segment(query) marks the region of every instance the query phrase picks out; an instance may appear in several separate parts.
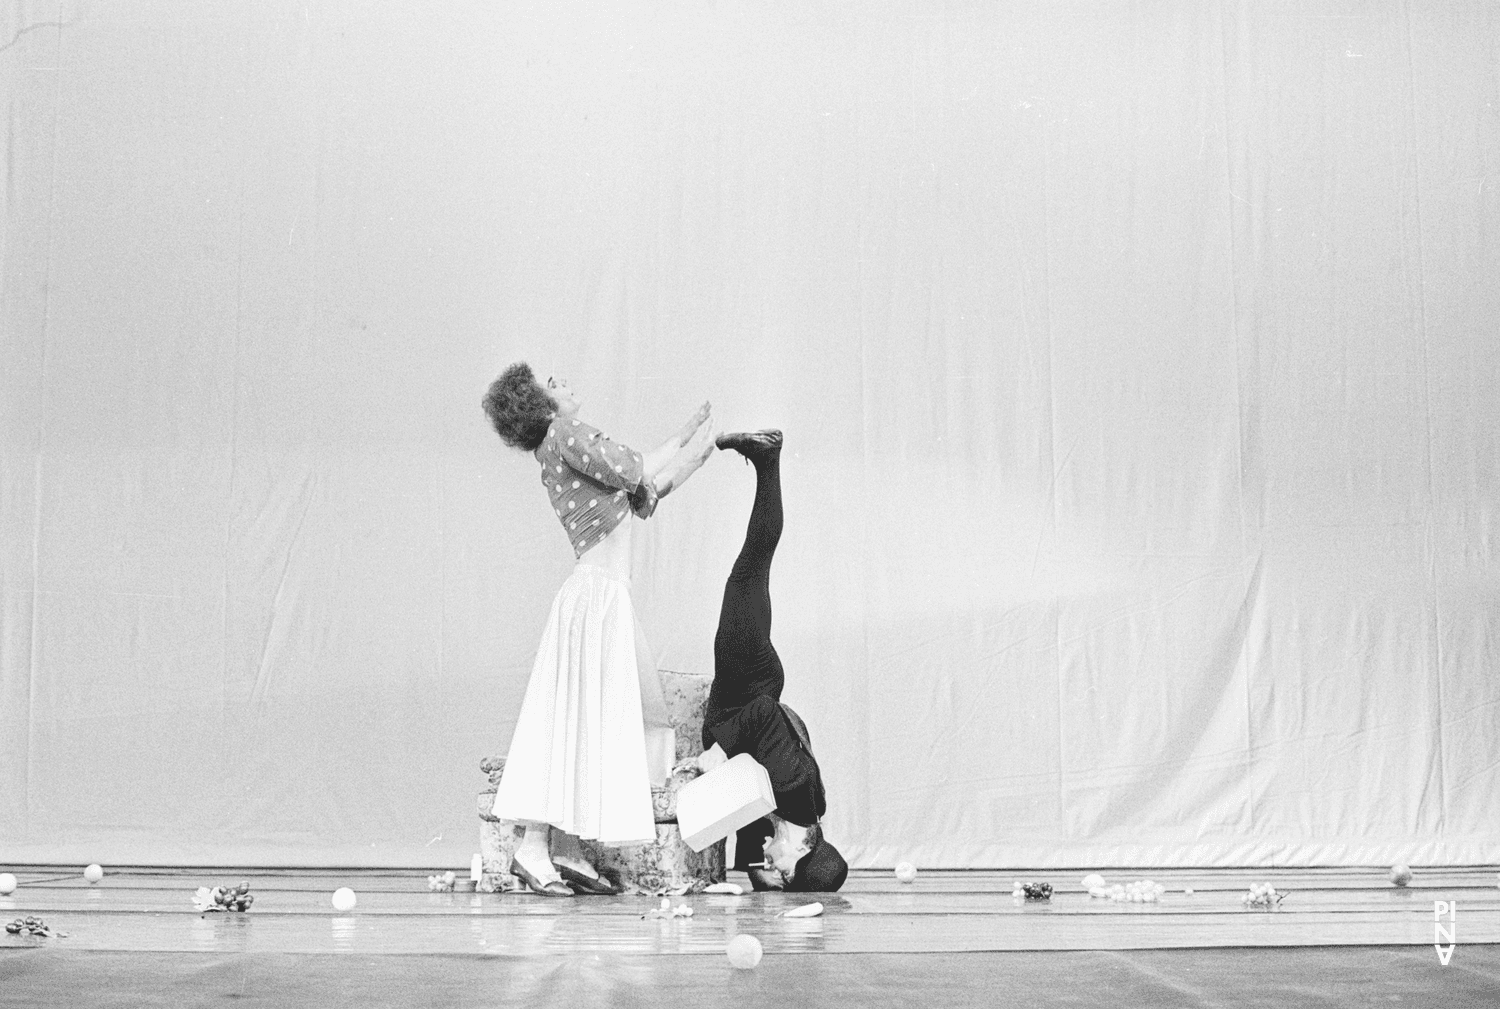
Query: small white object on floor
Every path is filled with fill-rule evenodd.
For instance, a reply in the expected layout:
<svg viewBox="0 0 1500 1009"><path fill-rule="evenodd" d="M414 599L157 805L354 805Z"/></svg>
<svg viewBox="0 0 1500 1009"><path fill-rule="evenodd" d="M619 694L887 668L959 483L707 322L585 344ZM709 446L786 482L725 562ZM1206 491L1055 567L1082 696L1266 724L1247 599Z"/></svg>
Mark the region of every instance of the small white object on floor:
<svg viewBox="0 0 1500 1009"><path fill-rule="evenodd" d="M670 919L676 917L692 917L694 913L693 908L686 904L680 904L674 908L671 903L671 899L667 897L662 897L659 906L641 915L641 919Z"/></svg>
<svg viewBox="0 0 1500 1009"><path fill-rule="evenodd" d="M662 897L660 907L654 907L639 918L643 921L647 918L691 918L694 910L686 904L680 904L672 908L672 897Z"/></svg>
<svg viewBox="0 0 1500 1009"><path fill-rule="evenodd" d="M10 873L0 873L0 895L8 895L14 892L18 885L17 877Z"/></svg>
<svg viewBox="0 0 1500 1009"><path fill-rule="evenodd" d="M85 880L91 884L96 884L101 880L104 874L102 867L97 864L91 864L85 868L83 875Z"/></svg>
<svg viewBox="0 0 1500 1009"><path fill-rule="evenodd" d="M1092 873L1087 875L1082 879L1081 884L1084 889L1088 891L1106 887L1106 881L1100 874Z"/></svg>
<svg viewBox="0 0 1500 1009"><path fill-rule="evenodd" d="M1413 875L1411 868L1407 865L1403 864L1397 864L1392 867L1390 871L1389 877L1392 883L1398 887L1405 887L1411 882Z"/></svg>
<svg viewBox="0 0 1500 1009"><path fill-rule="evenodd" d="M742 887L737 884L726 882L712 884L706 887L704 893L719 894L742 895L744 891Z"/></svg>
<svg viewBox="0 0 1500 1009"><path fill-rule="evenodd" d="M1187 887L1183 890L1184 894L1189 896L1193 895L1195 891L1192 887Z"/></svg>
<svg viewBox="0 0 1500 1009"><path fill-rule="evenodd" d="M1091 891L1091 896L1103 896L1118 902L1129 902L1134 903L1157 902L1166 889L1164 885L1148 879L1144 879L1124 884L1115 884L1107 888L1099 888L1100 892Z"/></svg>
<svg viewBox="0 0 1500 1009"><path fill-rule="evenodd" d="M332 906L340 912L346 912L353 909L357 903L357 896L351 888L345 887L340 887L333 892L331 900Z"/></svg>
<svg viewBox="0 0 1500 1009"><path fill-rule="evenodd" d="M901 861L895 866L894 873L896 878L900 883L907 884L912 883L915 879L917 875L917 869L912 863L905 861Z"/></svg>
<svg viewBox="0 0 1500 1009"><path fill-rule="evenodd" d="M763 957L763 946L756 937L740 933L730 940L726 948L726 953L732 966L738 969L752 969L756 967Z"/></svg>
<svg viewBox="0 0 1500 1009"><path fill-rule="evenodd" d="M821 915L824 910L824 905L818 901L785 911L782 916L792 918L815 917Z"/></svg>
<svg viewBox="0 0 1500 1009"><path fill-rule="evenodd" d="M1268 882L1252 884L1247 893L1241 895L1241 902L1248 906L1271 908L1278 906L1281 900L1287 895L1286 891L1279 892Z"/></svg>

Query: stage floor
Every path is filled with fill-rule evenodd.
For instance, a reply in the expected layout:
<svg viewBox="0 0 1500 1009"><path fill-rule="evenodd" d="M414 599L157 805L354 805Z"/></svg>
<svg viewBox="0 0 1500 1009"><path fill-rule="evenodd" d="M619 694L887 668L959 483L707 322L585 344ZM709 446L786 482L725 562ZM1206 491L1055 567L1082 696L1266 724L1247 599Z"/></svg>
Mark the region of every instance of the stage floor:
<svg viewBox="0 0 1500 1009"><path fill-rule="evenodd" d="M1381 870L1135 870L1104 873L1111 883L1151 877L1169 888L1156 904L1124 904L1089 897L1077 883L1083 871L923 872L913 884L901 885L887 872L855 872L837 895L692 895L672 899L695 909L692 918L641 919L660 899L643 896L559 899L526 894L430 893L423 872L114 869L96 886L72 872L39 869L17 872L22 886L0 902L0 921L35 914L67 937L0 937L0 1004L50 1004L47 993L73 989L58 1004L114 1005L168 986L174 1005L214 1003L192 998L196 979L228 970L240 1006L252 991L277 1004L341 1004L358 989L360 1004L547 1004L564 989L586 1005L602 997L630 1003L667 990L687 999L762 990L753 1002L778 1004L771 978L819 990L818 1005L843 992L864 992L852 1004L893 1005L942 993L943 1004L1000 1004L994 985L1038 1003L1117 1005L1128 990L1156 1005L1352 1005L1417 997L1434 1005L1500 1004L1500 876L1493 867L1419 871L1411 886L1396 889ZM200 914L191 905L195 887L248 881L257 900L251 912ZM1434 901L1457 902L1456 951L1445 967L1433 947ZM733 971L723 956L726 942L740 932L760 939L766 958L755 972ZM1260 880L1291 891L1277 910L1245 910L1238 896ZM1008 892L1016 879L1051 882L1056 892L1048 902L1016 902ZM330 894L339 885L356 889L359 906L345 915L330 907ZM814 898L825 904L820 918L785 918L781 913ZM323 976L337 998L286 988ZM502 979L509 997L476 997ZM88 977L88 999L76 988Z"/></svg>
<svg viewBox="0 0 1500 1009"><path fill-rule="evenodd" d="M1391 886L1383 870L1167 870L1116 872L1107 876L1110 883L1149 878L1168 887L1159 903L1127 904L1089 897L1077 882L1080 873L923 872L913 884L899 884L890 873L854 872L842 893L819 896L826 910L819 918L786 918L781 913L815 898L804 895L750 892L742 874L731 875L748 890L744 896L701 894L672 899L693 907L693 918L641 919L660 899L642 896L550 898L529 894L431 893L421 873L210 870L117 870L92 886L75 873L18 872L19 890L0 900L0 920L35 914L69 935L61 940L0 935L0 948L61 944L75 950L371 953L433 953L528 957L588 953L721 955L727 940L740 932L757 936L768 955L815 953L934 953L1265 946L1432 945L1434 901L1456 902L1459 944L1500 943L1500 878L1494 868L1422 871L1407 888ZM190 903L196 886L248 881L257 899L251 912L199 914ZM1290 893L1275 910L1245 909L1238 899L1251 883L1264 880ZM1055 896L1045 902L1017 902L1008 893L1015 878L1052 882ZM359 894L355 911L340 915L329 904L333 889L348 885Z"/></svg>

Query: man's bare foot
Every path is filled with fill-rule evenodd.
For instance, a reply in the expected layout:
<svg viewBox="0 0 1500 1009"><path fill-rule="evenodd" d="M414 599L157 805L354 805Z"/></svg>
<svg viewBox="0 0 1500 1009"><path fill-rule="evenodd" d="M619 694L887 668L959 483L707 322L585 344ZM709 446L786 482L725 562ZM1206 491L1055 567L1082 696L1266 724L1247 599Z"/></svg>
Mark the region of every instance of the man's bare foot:
<svg viewBox="0 0 1500 1009"><path fill-rule="evenodd" d="M705 401L695 413L684 425L680 430L678 436L679 447L684 446L708 419L711 411L711 402Z"/></svg>

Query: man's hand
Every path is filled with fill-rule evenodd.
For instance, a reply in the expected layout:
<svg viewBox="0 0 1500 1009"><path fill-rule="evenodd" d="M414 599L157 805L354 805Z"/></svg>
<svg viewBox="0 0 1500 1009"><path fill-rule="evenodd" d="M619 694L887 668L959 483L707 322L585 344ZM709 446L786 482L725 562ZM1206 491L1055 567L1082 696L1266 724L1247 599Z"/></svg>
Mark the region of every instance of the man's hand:
<svg viewBox="0 0 1500 1009"><path fill-rule="evenodd" d="M706 773L726 762L729 759L718 743L714 743L712 747L698 757L698 766L702 772Z"/></svg>
<svg viewBox="0 0 1500 1009"><path fill-rule="evenodd" d="M673 773L689 773L700 774L705 773L719 766L727 761L728 757L716 742L711 748L698 756L685 758L677 763L673 769Z"/></svg>

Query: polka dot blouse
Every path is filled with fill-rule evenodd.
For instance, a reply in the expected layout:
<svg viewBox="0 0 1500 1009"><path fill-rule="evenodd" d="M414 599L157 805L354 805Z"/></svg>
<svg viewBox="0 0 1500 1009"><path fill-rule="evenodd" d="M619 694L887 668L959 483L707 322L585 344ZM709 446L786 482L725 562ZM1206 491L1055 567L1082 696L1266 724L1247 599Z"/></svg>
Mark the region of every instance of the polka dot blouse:
<svg viewBox="0 0 1500 1009"><path fill-rule="evenodd" d="M535 455L541 465L541 478L554 511L568 535L577 557L594 547L633 511L645 518L654 510L657 495L644 477L641 453L615 442L593 427L574 418L556 417Z"/></svg>

